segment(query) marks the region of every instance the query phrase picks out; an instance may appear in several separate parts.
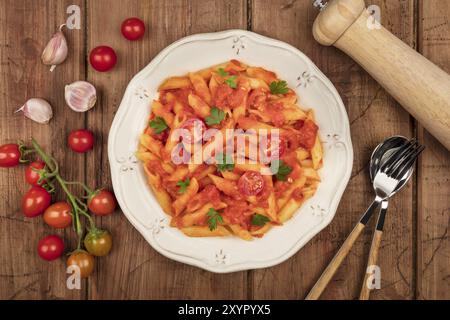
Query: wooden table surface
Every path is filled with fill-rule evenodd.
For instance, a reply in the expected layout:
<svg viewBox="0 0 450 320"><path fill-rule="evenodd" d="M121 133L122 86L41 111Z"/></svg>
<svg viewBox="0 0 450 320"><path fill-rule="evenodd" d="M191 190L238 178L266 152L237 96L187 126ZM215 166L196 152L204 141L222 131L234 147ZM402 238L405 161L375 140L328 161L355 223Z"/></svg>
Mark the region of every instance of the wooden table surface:
<svg viewBox="0 0 450 320"><path fill-rule="evenodd" d="M352 176L333 222L293 257L280 265L267 269L219 275L169 260L154 251L120 212L98 220L99 224L112 232L115 240L113 251L109 256L98 260L94 275L83 282L81 290L67 290L64 260L48 263L41 261L36 252L37 241L44 235L53 232L39 219L25 219L20 210L20 198L27 189L22 168L0 169L0 299L303 299L350 231L373 196L368 176L368 160L373 148L387 136L398 134L410 137L415 136L428 147L418 164L417 173L410 184L391 201L379 258L382 275L382 288L371 295L375 299L450 299L450 242L449 238L450 190L450 154L406 112L365 72L351 59L334 48L323 47L316 43L311 34L311 27L317 13L309 0L158 0L148 1L126 0L0 0L0 144L34 137L60 161L62 174L69 179L84 181L91 186L111 186L107 152L107 135L128 81L162 49L179 38L192 34L237 28L249 30L290 43L310 57L335 85L346 106L350 120L355 157ZM372 0L381 10L382 24L408 44L450 73L450 0L404 0L400 1ZM322 297L328 299L353 299L358 296L372 234L373 223L359 240ZM66 8L72 4L79 4L82 13L81 29L65 31L69 44L69 58L51 74L40 62L41 51L58 26L67 19ZM100 90L97 104L93 110L83 114L73 113L64 103L64 85L76 80L89 80ZM54 106L55 116L49 125L39 125L12 113L30 97L44 97ZM91 48L104 44L114 47L119 55L119 63L111 73L98 73L86 63L86 57ZM73 154L66 146L66 138L70 130L88 128L96 133L96 148L86 155ZM137 16L146 21L148 29L144 41L130 42L123 39L119 30L121 21L130 16ZM60 233L74 247L75 238L71 229Z"/></svg>

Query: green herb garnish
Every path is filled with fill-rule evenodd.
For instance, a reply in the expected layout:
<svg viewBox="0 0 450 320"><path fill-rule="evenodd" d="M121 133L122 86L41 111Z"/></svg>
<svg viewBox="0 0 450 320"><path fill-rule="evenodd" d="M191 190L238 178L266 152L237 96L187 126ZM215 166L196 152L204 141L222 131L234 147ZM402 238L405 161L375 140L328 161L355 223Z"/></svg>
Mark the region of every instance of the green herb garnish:
<svg viewBox="0 0 450 320"><path fill-rule="evenodd" d="M220 124L225 117L225 112L222 110L216 107L212 107L210 116L206 117L205 120L206 124L211 126L212 125Z"/></svg>
<svg viewBox="0 0 450 320"><path fill-rule="evenodd" d="M267 216L259 214L255 214L252 218L251 220L251 224L257 226L263 226L268 222L270 222L270 220Z"/></svg>
<svg viewBox="0 0 450 320"><path fill-rule="evenodd" d="M190 179L188 177L186 180L182 180L178 182L177 181L177 185L179 188L179 193L183 194L184 193L187 191L187 187L188 187L190 183Z"/></svg>
<svg viewBox="0 0 450 320"><path fill-rule="evenodd" d="M230 74L223 69L224 68L219 68L217 71L218 75L222 77L225 77L229 75Z"/></svg>
<svg viewBox="0 0 450 320"><path fill-rule="evenodd" d="M230 87L234 89L238 88L237 87L237 81L236 83L237 76L231 76L225 80L225 83Z"/></svg>
<svg viewBox="0 0 450 320"><path fill-rule="evenodd" d="M168 128L168 126L162 117L156 117L155 119L151 120L149 124L156 134L158 134L164 131Z"/></svg>
<svg viewBox="0 0 450 320"><path fill-rule="evenodd" d="M275 81L271 83L270 83L269 87L272 94L285 94L289 92L289 88L287 86L287 82L283 80L281 81Z"/></svg>
<svg viewBox="0 0 450 320"><path fill-rule="evenodd" d="M217 167L219 171L233 171L235 166L235 165L232 158L229 154L218 153L216 156L217 163Z"/></svg>
<svg viewBox="0 0 450 320"><path fill-rule="evenodd" d="M207 214L208 218L208 225L210 230L212 231L216 229L218 223L223 223L223 219L219 212L217 212L214 208L210 208Z"/></svg>
<svg viewBox="0 0 450 320"><path fill-rule="evenodd" d="M281 181L285 181L287 180L287 176L291 173L293 169L289 166L282 160L275 160L274 163L275 161L279 162L274 164L278 164L278 171L272 173L276 174L275 175L277 180Z"/></svg>

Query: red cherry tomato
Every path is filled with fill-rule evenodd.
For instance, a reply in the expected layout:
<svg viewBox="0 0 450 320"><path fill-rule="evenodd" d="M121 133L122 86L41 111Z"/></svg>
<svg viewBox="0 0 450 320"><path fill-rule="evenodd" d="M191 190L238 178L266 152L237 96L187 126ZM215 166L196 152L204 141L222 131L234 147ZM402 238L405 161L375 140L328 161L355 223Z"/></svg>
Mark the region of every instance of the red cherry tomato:
<svg viewBox="0 0 450 320"><path fill-rule="evenodd" d="M92 132L88 130L83 129L79 129L81 130L72 131L69 136L68 139L68 143L70 148L74 151L78 153L84 153L92 149L94 144L94 136Z"/></svg>
<svg viewBox="0 0 450 320"><path fill-rule="evenodd" d="M115 51L111 47L107 46L100 46L93 49L90 54L90 63L94 69L101 72L105 72L111 70L115 66L117 61L117 57Z"/></svg>
<svg viewBox="0 0 450 320"><path fill-rule="evenodd" d="M113 213L117 205L116 200L113 194L106 190L100 190L93 195L89 200L88 205L89 210L95 215L99 216L103 216L108 215Z"/></svg>
<svg viewBox="0 0 450 320"><path fill-rule="evenodd" d="M1 146L0 147L0 167L4 167L4 168L17 166L20 162L21 152L20 154L19 146L16 144L6 144Z"/></svg>
<svg viewBox="0 0 450 320"><path fill-rule="evenodd" d="M68 227L72 222L71 211L71 207L66 201L60 201L62 202L57 202L49 206L45 211L43 217L45 223L54 228L58 228L60 229Z"/></svg>
<svg viewBox="0 0 450 320"><path fill-rule="evenodd" d="M189 144L194 143L195 143L202 140L203 135L206 131L206 127L205 123L201 120L197 118L192 118L187 120L182 124L181 128L184 129L188 130L190 134L186 135L188 136L183 136L183 142L185 142Z"/></svg>
<svg viewBox="0 0 450 320"><path fill-rule="evenodd" d="M238 188L240 192L246 196L253 196L258 194L263 190L264 186L264 180L262 176L259 172L253 171L248 171L242 175L238 181Z"/></svg>
<svg viewBox="0 0 450 320"><path fill-rule="evenodd" d="M22 211L26 217L35 217L42 214L51 204L51 196L48 191L43 188L39 186L32 186L29 190L22 198Z"/></svg>
<svg viewBox="0 0 450 320"><path fill-rule="evenodd" d="M64 250L64 243L62 239L58 236L56 235L50 235L41 239L38 244L38 253L41 258L47 261L51 261L56 259L60 257L62 254Z"/></svg>
<svg viewBox="0 0 450 320"><path fill-rule="evenodd" d="M145 25L143 21L138 18L134 17L126 19L122 24L121 27L121 31L124 37L129 40L132 41L142 38L145 32Z"/></svg>
<svg viewBox="0 0 450 320"><path fill-rule="evenodd" d="M39 169L44 169L45 165L45 163L41 161L36 161L34 162L33 162L26 168L25 173L25 178L28 184L35 186L37 186L41 185L45 183L45 181L42 181L39 185L38 181L40 177L38 172L34 171L33 168L36 169L41 170Z"/></svg>

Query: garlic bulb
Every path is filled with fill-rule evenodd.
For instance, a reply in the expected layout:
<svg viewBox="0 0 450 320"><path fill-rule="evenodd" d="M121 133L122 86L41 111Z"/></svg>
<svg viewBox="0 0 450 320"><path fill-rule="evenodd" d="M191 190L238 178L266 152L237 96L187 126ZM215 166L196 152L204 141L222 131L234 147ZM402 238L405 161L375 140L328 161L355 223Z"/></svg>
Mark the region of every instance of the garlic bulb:
<svg viewBox="0 0 450 320"><path fill-rule="evenodd" d="M42 99L38 98L29 99L20 109L19 108L16 112L22 111L26 117L36 122L43 124L47 124L53 116L52 108L50 104L46 101Z"/></svg>
<svg viewBox="0 0 450 320"><path fill-rule="evenodd" d="M77 81L69 85L66 85L65 90L65 98L66 102L71 109L77 112L83 112L87 111L92 108L95 104L97 99L96 93L96 89L93 85L88 82L84 81Z"/></svg>
<svg viewBox="0 0 450 320"><path fill-rule="evenodd" d="M59 31L56 32L50 40L44 50L41 57L42 62L46 65L51 65L50 71L52 72L56 67L56 65L61 64L66 59L68 51L67 41L62 31L62 27L66 25L64 24L59 27Z"/></svg>

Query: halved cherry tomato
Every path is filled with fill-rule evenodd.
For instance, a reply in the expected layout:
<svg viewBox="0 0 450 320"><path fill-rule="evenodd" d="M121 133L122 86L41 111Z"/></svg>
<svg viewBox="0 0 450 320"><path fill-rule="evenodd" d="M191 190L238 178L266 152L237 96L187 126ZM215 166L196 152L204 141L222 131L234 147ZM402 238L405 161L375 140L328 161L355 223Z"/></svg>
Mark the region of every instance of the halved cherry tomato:
<svg viewBox="0 0 450 320"><path fill-rule="evenodd" d="M99 46L91 50L89 59L91 64L94 69L101 72L105 72L111 70L115 66L117 61L117 57L115 51L111 47L107 46Z"/></svg>
<svg viewBox="0 0 450 320"><path fill-rule="evenodd" d="M92 273L94 269L95 263L94 257L85 251L83 250L77 250L70 255L67 261L67 265L68 267L74 265L78 266L80 270L80 277L83 278L87 278Z"/></svg>
<svg viewBox="0 0 450 320"><path fill-rule="evenodd" d="M247 171L239 178L238 183L238 188L240 192L246 196L251 196L258 195L264 188L264 180L262 176L259 172L255 171Z"/></svg>
<svg viewBox="0 0 450 320"><path fill-rule="evenodd" d="M94 193L90 198L88 202L88 208L94 215L101 216L112 214L116 208L117 203L115 198L113 194L106 190L101 190Z"/></svg>
<svg viewBox="0 0 450 320"><path fill-rule="evenodd" d="M81 130L76 130L71 132L68 138L68 143L70 148L74 151L78 153L84 153L92 149L94 144L94 136L92 132L88 130L84 129L79 129Z"/></svg>
<svg viewBox="0 0 450 320"><path fill-rule="evenodd" d="M48 191L43 188L39 186L32 186L29 190L22 198L22 211L26 217L35 217L42 214L51 204L51 196Z"/></svg>
<svg viewBox="0 0 450 320"><path fill-rule="evenodd" d="M112 245L112 236L108 231L95 229L90 231L85 237L84 242L85 247L89 253L95 256L106 256L110 252Z"/></svg>
<svg viewBox="0 0 450 320"><path fill-rule="evenodd" d="M4 167L4 168L17 166L20 162L21 153L20 152L19 146L16 144L6 144L1 146L0 147L0 167Z"/></svg>
<svg viewBox="0 0 450 320"><path fill-rule="evenodd" d="M70 225L71 225L72 221L71 212L71 207L66 201L60 201L62 202L57 202L49 206L45 211L43 217L45 223L54 228L65 228Z"/></svg>
<svg viewBox="0 0 450 320"><path fill-rule="evenodd" d="M41 258L45 260L50 261L54 260L60 257L62 254L64 250L64 243L62 239L57 235L50 235L41 239L38 244L38 253Z"/></svg>
<svg viewBox="0 0 450 320"><path fill-rule="evenodd" d="M264 154L265 157L271 161L280 159L285 153L288 147L288 142L286 138L282 136L279 136L278 141L279 139L278 145L277 147L275 143L274 142L272 146L272 141L271 137L267 137L267 145L265 149L263 150Z"/></svg>
<svg viewBox="0 0 450 320"><path fill-rule="evenodd" d="M187 120L182 124L181 128L184 129L188 130L190 134L187 134L189 135L181 137L183 138L183 142L188 143L188 144L195 143L202 140L203 135L206 131L206 127L205 123L201 120L197 118L192 118Z"/></svg>
<svg viewBox="0 0 450 320"><path fill-rule="evenodd" d="M143 21L138 18L134 17L126 19L122 24L121 27L121 31L124 37L129 40L132 41L142 38L145 32L145 25Z"/></svg>
<svg viewBox="0 0 450 320"><path fill-rule="evenodd" d="M28 184L35 186L37 186L41 185L45 183L45 181L43 181L39 184L38 182L40 177L38 172L37 172L32 168L39 170L44 169L45 165L46 164L42 161L37 161L33 162L26 168L25 173L25 178Z"/></svg>

